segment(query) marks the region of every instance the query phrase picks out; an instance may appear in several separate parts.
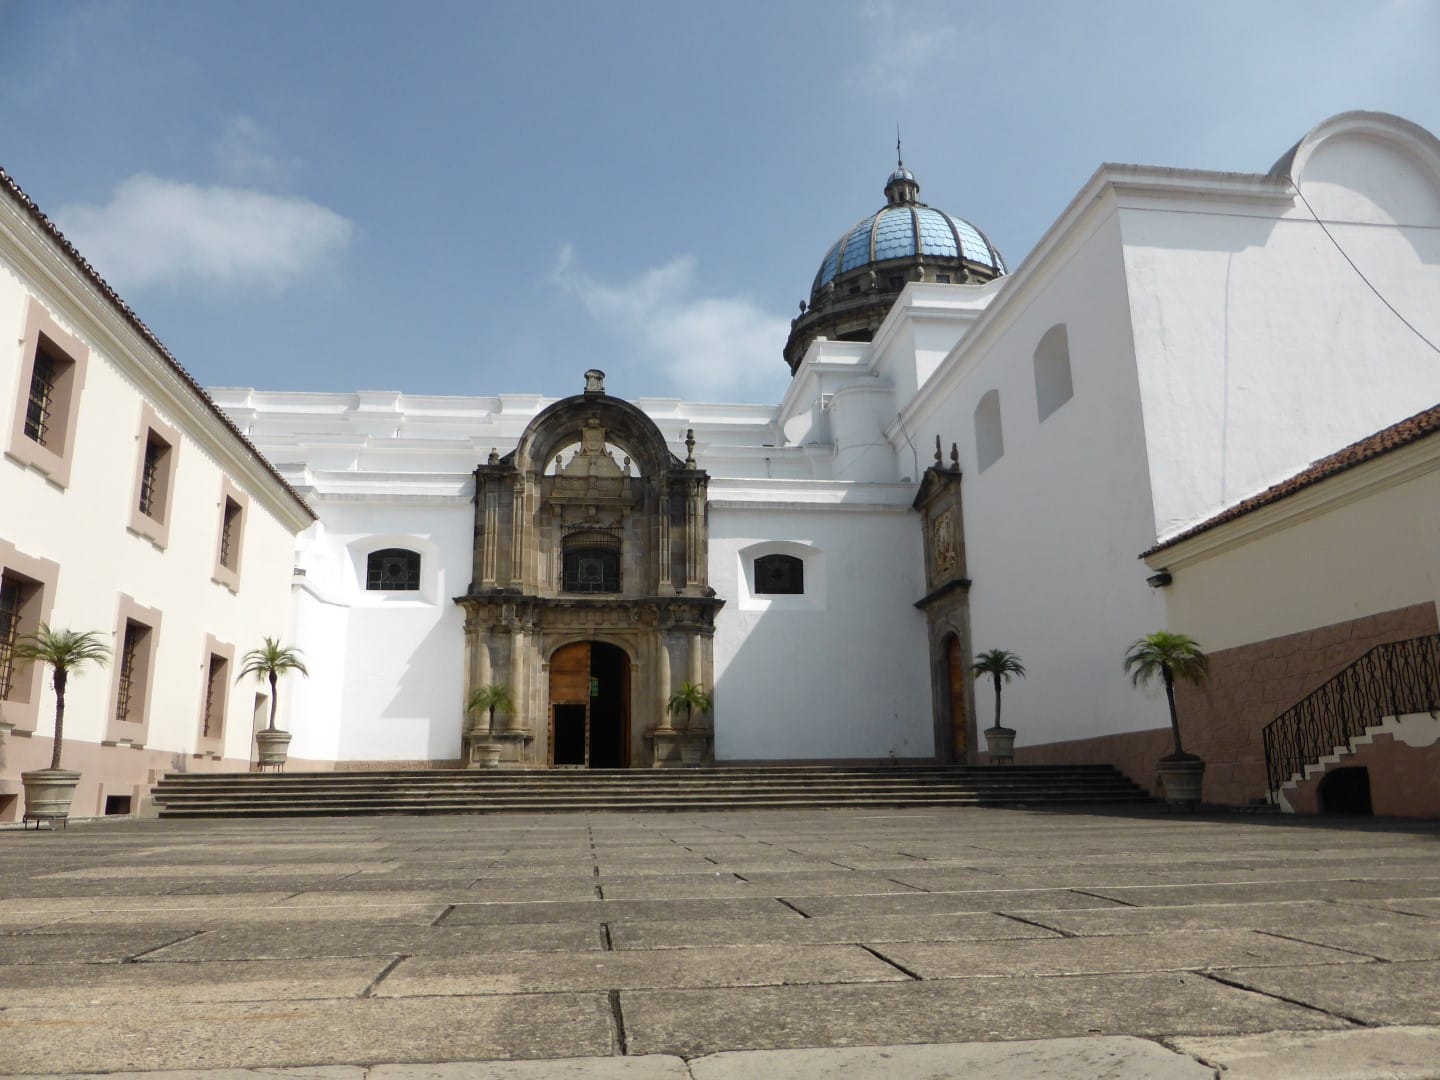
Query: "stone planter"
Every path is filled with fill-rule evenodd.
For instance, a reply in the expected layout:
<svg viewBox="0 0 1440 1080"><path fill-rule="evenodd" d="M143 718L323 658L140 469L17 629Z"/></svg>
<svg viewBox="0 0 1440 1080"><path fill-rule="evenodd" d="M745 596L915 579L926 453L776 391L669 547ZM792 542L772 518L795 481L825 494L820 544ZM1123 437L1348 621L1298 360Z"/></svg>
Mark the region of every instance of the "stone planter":
<svg viewBox="0 0 1440 1080"><path fill-rule="evenodd" d="M262 730L256 733L257 751L257 767L262 772L268 769L283 770L288 754L288 748L291 738L291 732L279 730Z"/></svg>
<svg viewBox="0 0 1440 1080"><path fill-rule="evenodd" d="M24 821L45 821L66 823L75 790L81 775L77 772L60 769L44 769L21 773L25 800Z"/></svg>
<svg viewBox="0 0 1440 1080"><path fill-rule="evenodd" d="M703 737L697 738L686 738L681 740L679 746L682 765L689 767L696 767L702 764L705 747L705 741Z"/></svg>
<svg viewBox="0 0 1440 1080"><path fill-rule="evenodd" d="M984 735L986 739L988 756L991 763L1009 763L1013 761L1013 750L1016 731L1012 729L1001 727L992 727L984 730Z"/></svg>
<svg viewBox="0 0 1440 1080"><path fill-rule="evenodd" d="M1199 757L1189 754L1171 755L1160 759L1156 766L1157 781L1166 803L1176 806L1196 807L1200 803L1205 762Z"/></svg>
<svg viewBox="0 0 1440 1080"><path fill-rule="evenodd" d="M473 759L478 766L484 768L495 768L499 766L503 746L498 742L486 740L476 742L473 747Z"/></svg>

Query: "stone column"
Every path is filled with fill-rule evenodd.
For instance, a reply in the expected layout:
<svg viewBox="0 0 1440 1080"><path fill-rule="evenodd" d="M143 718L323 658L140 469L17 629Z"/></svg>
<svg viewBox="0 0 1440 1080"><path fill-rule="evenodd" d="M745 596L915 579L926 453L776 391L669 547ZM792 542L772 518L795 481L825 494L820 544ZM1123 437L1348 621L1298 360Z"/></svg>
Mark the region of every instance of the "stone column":
<svg viewBox="0 0 1440 1080"><path fill-rule="evenodd" d="M510 682L511 694L516 706L507 720L506 730L510 732L520 732L525 729L524 716L527 700L524 679L524 652L526 637L524 628L517 624L511 630Z"/></svg>
<svg viewBox="0 0 1440 1080"><path fill-rule="evenodd" d="M655 682L658 701L661 712L657 730L666 732L673 731L672 719L667 707L671 691L671 672L668 645L664 632L657 636L656 647Z"/></svg>

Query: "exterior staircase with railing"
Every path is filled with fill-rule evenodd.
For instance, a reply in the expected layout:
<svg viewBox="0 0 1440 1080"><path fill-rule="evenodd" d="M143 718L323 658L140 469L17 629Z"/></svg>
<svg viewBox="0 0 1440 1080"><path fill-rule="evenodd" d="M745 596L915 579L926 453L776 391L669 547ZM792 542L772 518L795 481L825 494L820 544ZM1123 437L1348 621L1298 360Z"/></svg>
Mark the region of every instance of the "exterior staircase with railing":
<svg viewBox="0 0 1440 1080"><path fill-rule="evenodd" d="M1377 645L1265 727L1263 737L1269 798L1284 809L1289 808L1289 793L1375 743L1378 738L1402 736L1401 741L1416 742L1414 717L1423 714L1433 719L1440 715L1440 633Z"/></svg>

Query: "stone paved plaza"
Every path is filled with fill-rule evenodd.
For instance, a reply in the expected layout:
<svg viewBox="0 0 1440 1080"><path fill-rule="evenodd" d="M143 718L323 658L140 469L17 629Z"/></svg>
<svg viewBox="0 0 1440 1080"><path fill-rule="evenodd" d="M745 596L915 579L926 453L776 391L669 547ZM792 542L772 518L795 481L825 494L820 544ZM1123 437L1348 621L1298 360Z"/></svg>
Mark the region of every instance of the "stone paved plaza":
<svg viewBox="0 0 1440 1080"><path fill-rule="evenodd" d="M339 1066L302 1076L446 1077L1031 1076L1262 1076L1440 1076L1440 824L1168 814L1151 811L1052 813L991 809L372 818L228 822L98 821L55 832L0 831L0 1070L4 1075Z"/></svg>

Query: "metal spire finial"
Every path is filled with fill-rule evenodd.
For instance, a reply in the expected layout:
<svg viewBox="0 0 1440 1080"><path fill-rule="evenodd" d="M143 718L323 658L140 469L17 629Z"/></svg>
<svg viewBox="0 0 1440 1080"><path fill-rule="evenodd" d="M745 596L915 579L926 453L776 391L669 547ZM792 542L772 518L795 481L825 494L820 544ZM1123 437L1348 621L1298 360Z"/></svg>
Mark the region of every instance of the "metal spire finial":
<svg viewBox="0 0 1440 1080"><path fill-rule="evenodd" d="M899 122L897 120L897 169L903 169L903 158L901 150L901 138Z"/></svg>

